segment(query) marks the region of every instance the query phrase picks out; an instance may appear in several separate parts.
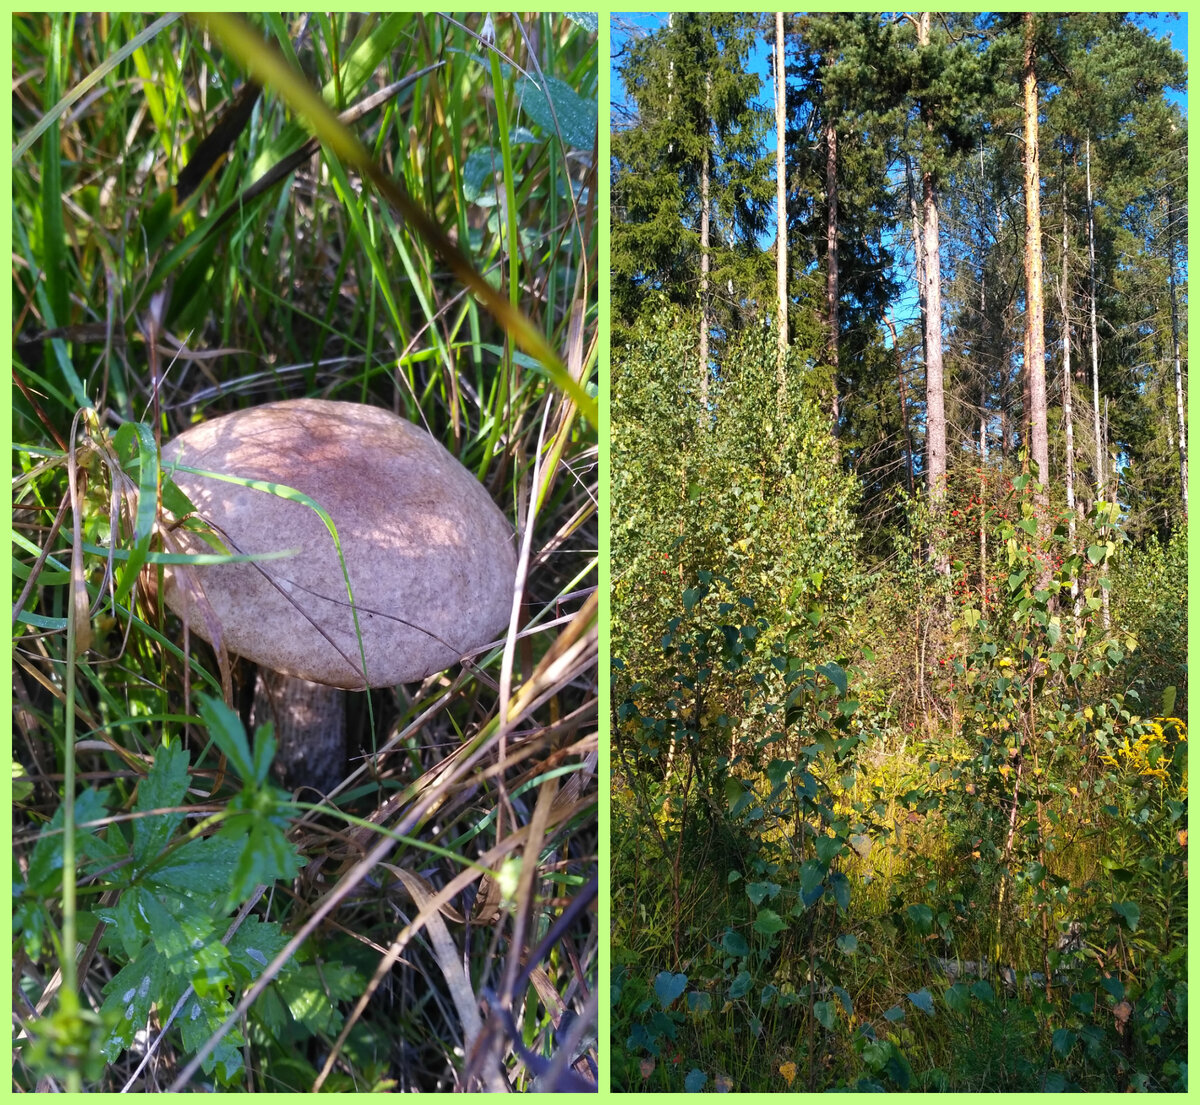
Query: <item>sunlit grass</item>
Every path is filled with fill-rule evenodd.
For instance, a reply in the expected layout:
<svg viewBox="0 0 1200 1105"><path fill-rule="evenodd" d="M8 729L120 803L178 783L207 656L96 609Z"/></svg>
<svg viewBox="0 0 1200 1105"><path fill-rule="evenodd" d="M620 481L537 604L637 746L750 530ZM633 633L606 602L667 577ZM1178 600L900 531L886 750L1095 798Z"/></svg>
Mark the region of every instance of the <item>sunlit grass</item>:
<svg viewBox="0 0 1200 1105"><path fill-rule="evenodd" d="M28 844L62 800L66 764L78 767L80 787L105 787L109 809L131 808L139 780L164 740L182 740L192 753L193 794L225 800L227 776L195 714L194 693L236 690L245 674L224 677L216 656L159 609L138 566L159 564L157 445L197 420L263 402L306 395L373 403L422 424L483 481L524 542L525 600L508 645L420 686L373 693L350 740L371 754L336 802L350 814L391 824L434 793L437 819L418 818L422 832L471 861L527 829L535 835L516 850L538 861L493 922L449 928L476 992L523 1026L523 1048L548 1060L587 1037L583 1030L564 1042L554 1031L565 1008L594 1032L596 931L588 905L595 873L596 278L596 33L561 15L465 17L333 14L261 17L249 24L335 114L387 93L345 125L369 163L318 152L261 192L253 186L310 138L315 119L269 81L223 165L179 204L173 186L247 78L231 48L199 23L134 15L14 16L13 192L15 756L31 784L14 813ZM320 876L278 888L257 910L293 930L330 894L340 903L296 963L323 961L330 972L320 999L339 1020L306 1020L294 1004L292 1038L271 1022L247 1044L245 1089L450 1088L501 1076L528 1089L536 1074L495 1019L484 1051L468 1062L444 971L428 948L426 920L381 986L362 988L403 922L374 884L338 882L346 868L346 824L317 810L296 821L292 837ZM17 955L22 1040L44 1038L63 991L51 979L56 936L77 922L82 943L93 935L92 890L71 909L70 886L104 887L85 860L61 898L49 897ZM101 1028L55 1022L66 1035L46 1053L19 1050L16 1078L24 1087L165 1090L174 1074L136 1074L133 1055L96 1069L70 1065L62 1049ZM123 961L110 935L80 956L77 992L85 1012ZM469 913L480 872L403 846L389 856L439 886L473 871L457 906ZM565 914L573 921L545 953L536 989L507 994L503 972ZM564 126L548 126L538 82L561 80L549 96ZM413 206L406 214L377 182L393 182ZM342 1021L358 993L371 995L356 1021ZM190 1055L169 1032L158 1055ZM592 142L583 142L578 115L591 107ZM435 768L473 761L436 783ZM65 720L75 718L74 756Z"/></svg>

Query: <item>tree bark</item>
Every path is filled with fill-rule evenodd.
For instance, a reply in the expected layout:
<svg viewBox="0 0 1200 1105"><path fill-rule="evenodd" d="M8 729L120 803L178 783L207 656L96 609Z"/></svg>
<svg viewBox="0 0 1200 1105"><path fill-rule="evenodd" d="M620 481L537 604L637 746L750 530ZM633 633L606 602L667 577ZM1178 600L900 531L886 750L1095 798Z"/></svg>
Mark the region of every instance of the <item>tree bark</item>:
<svg viewBox="0 0 1200 1105"><path fill-rule="evenodd" d="M1180 335L1176 276L1176 243L1177 239L1175 219L1174 193L1172 188L1167 188L1169 266L1169 288L1170 294L1175 387L1181 494L1185 523L1188 515L1188 473L1186 435L1180 349Z"/></svg>
<svg viewBox="0 0 1200 1105"><path fill-rule="evenodd" d="M1095 443L1095 498L1098 503L1106 499L1105 487L1107 483L1105 437L1101 422L1098 365L1098 334L1095 277L1095 245L1093 199L1090 166L1090 134L1085 143L1085 155L1088 209L1088 240L1091 362ZM1108 590L1101 588L1102 618L1105 631L1111 627L1111 619Z"/></svg>
<svg viewBox="0 0 1200 1105"><path fill-rule="evenodd" d="M1026 208L1026 241L1025 245L1027 358L1026 369L1029 385L1030 410L1029 415L1031 460L1037 465L1039 489L1034 496L1043 509L1038 528L1044 538L1048 532L1048 519L1044 512L1048 506L1049 466L1045 355L1043 276L1040 215L1040 172L1038 142L1038 89L1035 65L1035 29L1033 13L1026 13L1023 76L1025 131L1024 160L1024 180ZM1045 564L1042 571L1048 577L1049 565Z"/></svg>
<svg viewBox="0 0 1200 1105"><path fill-rule="evenodd" d="M946 496L946 431L941 302L939 220L932 163L933 123L926 117L926 140L930 147L925 152L921 178L923 266L925 281L926 425L926 467L927 485L931 503L940 504ZM931 13L921 12L918 19L917 30L918 46L923 49L929 45ZM922 105L922 116L927 115L926 105ZM943 568L948 573L948 561Z"/></svg>
<svg viewBox="0 0 1200 1105"><path fill-rule="evenodd" d="M786 99L786 78L784 36L784 14L778 11L775 15L775 83L776 117L777 234L778 360L777 370L778 406L782 415L786 387L786 362L788 343L787 244L786 168L785 147Z"/></svg>
<svg viewBox="0 0 1200 1105"><path fill-rule="evenodd" d="M826 303L828 327L828 352L827 359L832 369L832 410L833 432L836 437L839 418L838 373L839 362L838 351L840 328L839 317L838 250L837 133L836 125L832 117L832 107L827 102L826 109L828 116L825 128L826 148L827 240L827 272Z"/></svg>
<svg viewBox="0 0 1200 1105"><path fill-rule="evenodd" d="M1074 440L1072 397L1073 388L1071 368L1071 335L1069 265L1068 219L1065 180L1062 187L1063 220L1062 237L1062 270L1060 290L1060 305L1063 333L1062 385L1063 391L1062 403L1065 434L1065 474L1068 517L1069 553L1073 554L1076 547ZM1071 585L1072 600L1078 614L1078 581L1073 575Z"/></svg>

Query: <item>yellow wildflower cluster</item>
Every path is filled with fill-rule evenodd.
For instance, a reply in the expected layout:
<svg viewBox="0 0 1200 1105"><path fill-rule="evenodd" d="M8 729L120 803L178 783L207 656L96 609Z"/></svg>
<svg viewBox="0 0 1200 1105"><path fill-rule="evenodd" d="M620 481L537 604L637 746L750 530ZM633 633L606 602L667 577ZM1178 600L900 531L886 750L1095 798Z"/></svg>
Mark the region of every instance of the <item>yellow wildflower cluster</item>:
<svg viewBox="0 0 1200 1105"><path fill-rule="evenodd" d="M1119 744L1101 758L1107 765L1132 771L1144 779L1156 779L1161 786L1170 782L1169 768L1171 764L1175 743L1187 741L1186 723L1177 718L1158 718L1153 720L1133 739L1127 732ZM1180 798L1186 797L1187 779L1185 766L1180 789Z"/></svg>

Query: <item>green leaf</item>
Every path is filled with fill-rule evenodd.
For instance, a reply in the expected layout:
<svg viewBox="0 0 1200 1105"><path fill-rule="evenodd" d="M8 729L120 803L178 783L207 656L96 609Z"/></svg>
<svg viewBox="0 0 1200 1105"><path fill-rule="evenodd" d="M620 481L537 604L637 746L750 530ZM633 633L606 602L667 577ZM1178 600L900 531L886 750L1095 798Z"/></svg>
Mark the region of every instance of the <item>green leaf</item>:
<svg viewBox="0 0 1200 1105"><path fill-rule="evenodd" d="M702 1091L707 1082L707 1074L697 1068L692 1068L686 1076L684 1084L685 1091L689 1093L698 1093Z"/></svg>
<svg viewBox="0 0 1200 1105"><path fill-rule="evenodd" d="M924 904L914 904L907 908L907 915L921 933L926 934L932 931L934 914L931 908Z"/></svg>
<svg viewBox="0 0 1200 1105"><path fill-rule="evenodd" d="M830 662L817 668L818 672L824 675L837 686L840 695L846 695L848 688L848 677L846 673L838 664Z"/></svg>
<svg viewBox="0 0 1200 1105"><path fill-rule="evenodd" d="M224 702L207 695L201 694L197 696L199 711L208 729L210 736L229 761L234 771L243 783L251 783L255 775L254 763L241 719Z"/></svg>
<svg viewBox="0 0 1200 1105"><path fill-rule="evenodd" d="M743 957L749 954L749 947L744 937L732 930L726 930L722 938L722 949L727 955L735 957Z"/></svg>
<svg viewBox="0 0 1200 1105"><path fill-rule="evenodd" d="M764 935L770 936L783 930L787 927L787 923L772 910L765 909L759 911L753 926L754 930Z"/></svg>
<svg viewBox="0 0 1200 1105"><path fill-rule="evenodd" d="M1087 550L1087 555L1088 559L1092 565L1099 565L1104 558L1107 552L1107 547L1103 545L1090 545Z"/></svg>
<svg viewBox="0 0 1200 1105"><path fill-rule="evenodd" d="M816 1001L813 1006L814 1015L820 1024L828 1030L832 1030L836 1022L836 1015L834 1005L831 1001Z"/></svg>
<svg viewBox="0 0 1200 1105"><path fill-rule="evenodd" d="M687 1003L688 1011L694 1015L702 1015L711 1011L712 1007L712 1000L711 995L706 992L692 991L687 994Z"/></svg>
<svg viewBox="0 0 1200 1105"><path fill-rule="evenodd" d="M295 845L286 838L284 831L264 817L251 817L250 827L229 888L226 903L231 909L248 899L259 884L272 885L277 879L292 880L307 861L300 856ZM227 838L246 823L240 818L223 827L219 835Z"/></svg>
<svg viewBox="0 0 1200 1105"><path fill-rule="evenodd" d="M668 971L662 971L655 977L654 986L655 993L664 1009L669 1008L685 991L689 977L684 973L674 974Z"/></svg>
<svg viewBox="0 0 1200 1105"><path fill-rule="evenodd" d="M194 1053L200 1049L234 1010L229 1000L212 996L203 998L194 993L188 998L178 1021L185 1052ZM224 1085L230 1084L242 1070L244 1038L238 1028L233 1028L203 1061L202 1068L206 1074L215 1075L218 1082Z"/></svg>
<svg viewBox="0 0 1200 1105"><path fill-rule="evenodd" d="M730 987L728 995L730 1000L737 1000L745 996L749 991L752 985L752 976L748 970L741 970L733 981Z"/></svg>
<svg viewBox="0 0 1200 1105"><path fill-rule="evenodd" d="M699 588L687 588L683 594L683 602L685 611L691 611L702 596Z"/></svg>
<svg viewBox="0 0 1200 1105"><path fill-rule="evenodd" d="M893 1023L903 1020L905 1015L903 1008L897 1004L886 1010L883 1015L886 1020Z"/></svg>
<svg viewBox="0 0 1200 1105"><path fill-rule="evenodd" d="M1073 1046L1077 1038L1076 1034L1071 1030L1064 1028L1057 1028L1052 1035L1052 1046L1055 1052L1062 1056L1066 1056Z"/></svg>
<svg viewBox="0 0 1200 1105"><path fill-rule="evenodd" d="M779 894L781 888L780 884L767 881L748 883L746 887L746 892L752 903L756 906L760 905L764 899L772 899Z"/></svg>
<svg viewBox="0 0 1200 1105"><path fill-rule="evenodd" d="M916 992L910 992L906 995L911 1002L919 1009L929 1015L935 1015L935 1010L932 996L928 988L923 988Z"/></svg>
<svg viewBox="0 0 1200 1105"><path fill-rule="evenodd" d="M1140 906L1135 902L1129 901L1112 902L1113 911L1123 918L1129 931L1136 931L1140 917Z"/></svg>
<svg viewBox="0 0 1200 1105"><path fill-rule="evenodd" d="M843 851L845 847L845 841L838 837L831 837L824 835L817 835L814 840L814 848L818 861L827 866L833 862Z"/></svg>
<svg viewBox="0 0 1200 1105"><path fill-rule="evenodd" d="M947 989L943 996L947 1008L956 1013L964 1014L968 1011L970 1003L970 992L968 986L962 982L956 982Z"/></svg>
<svg viewBox="0 0 1200 1105"><path fill-rule="evenodd" d="M101 1008L101 1014L112 1016L115 1026L101 1048L107 1061L112 1062L133 1043L135 1035L146 1028L151 1006L162 997L167 973L163 958L153 945L147 944L136 958L119 971L103 988L102 992L108 995Z"/></svg>
<svg viewBox="0 0 1200 1105"><path fill-rule="evenodd" d="M836 942L839 950L848 955L854 955L858 949L858 941L856 936L850 932L839 936Z"/></svg>
<svg viewBox="0 0 1200 1105"><path fill-rule="evenodd" d="M985 980L978 980L971 986L971 992L974 996L985 1004L990 1005L994 1004L995 1000L995 993L990 983Z"/></svg>
<svg viewBox="0 0 1200 1105"><path fill-rule="evenodd" d="M230 941L228 947L231 962L245 976L244 981L254 981L288 942L289 936L277 923L263 921L252 914L247 916Z"/></svg>
<svg viewBox="0 0 1200 1105"><path fill-rule="evenodd" d="M189 755L185 749L173 743L156 751L153 764L146 777L139 783L137 801L134 807L135 818L132 827L132 851L135 867L143 868L160 857L185 816L184 812L150 815L149 811L181 806L187 793Z"/></svg>
<svg viewBox="0 0 1200 1105"><path fill-rule="evenodd" d="M594 34L598 33L599 23L598 12L566 12L565 15L578 25L590 33Z"/></svg>
<svg viewBox="0 0 1200 1105"><path fill-rule="evenodd" d="M63 862L63 808L60 804L48 826L43 828L30 856L27 885L28 892L41 896L52 893L60 882ZM88 823L100 821L108 816L106 805L108 792L89 789L79 794L73 807L76 826L75 843L77 863L88 857L100 859L114 859L123 851L108 842L98 829L84 826Z"/></svg>
<svg viewBox="0 0 1200 1105"><path fill-rule="evenodd" d="M540 84L530 77L519 77L515 83L516 92L528 117L548 134L560 133L566 145L590 151L596 137L598 112L596 101L583 98L564 81L555 77L541 75Z"/></svg>
<svg viewBox="0 0 1200 1105"><path fill-rule="evenodd" d="M829 890L840 910L844 911L848 909L850 901L850 882L841 871L835 871L829 877Z"/></svg>

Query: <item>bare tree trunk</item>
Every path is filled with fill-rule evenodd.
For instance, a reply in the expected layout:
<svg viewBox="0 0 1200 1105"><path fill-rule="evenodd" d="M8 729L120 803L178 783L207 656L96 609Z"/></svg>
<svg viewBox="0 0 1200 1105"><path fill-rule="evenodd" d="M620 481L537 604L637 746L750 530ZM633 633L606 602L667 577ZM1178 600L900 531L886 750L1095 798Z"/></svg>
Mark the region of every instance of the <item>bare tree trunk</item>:
<svg viewBox="0 0 1200 1105"><path fill-rule="evenodd" d="M786 387L786 362L788 343L787 243L786 166L785 150L786 86L784 28L784 14L778 11L775 15L775 81L776 117L777 239L778 355L777 373L779 410L782 415Z"/></svg>
<svg viewBox="0 0 1200 1105"><path fill-rule="evenodd" d="M1095 497L1098 502L1105 500L1107 476L1105 457L1105 438L1101 423L1098 366L1098 335L1095 280L1095 245L1093 199L1090 168L1090 135L1085 146L1086 179L1087 183L1090 322L1092 381L1095 446ZM1102 619L1105 630L1110 628L1111 620L1108 591L1102 588Z"/></svg>
<svg viewBox="0 0 1200 1105"><path fill-rule="evenodd" d="M840 324L839 319L838 254L838 209L837 174L838 142L836 124L830 117L825 126L826 148L827 244L827 276L826 299L828 330L828 361L832 369L832 412L833 432L836 437L840 414L839 409L838 382ZM831 106L826 104L827 114L832 112Z"/></svg>
<svg viewBox="0 0 1200 1105"><path fill-rule="evenodd" d="M1031 459L1037 464L1040 490L1035 493L1036 500L1043 509L1038 529L1044 538L1048 533L1048 519L1044 513L1048 506L1049 466L1044 327L1043 272L1040 218L1040 172L1038 142L1038 90L1035 66L1035 41L1034 14L1025 13L1025 37L1023 81L1025 126L1024 175L1026 210L1026 234L1025 253L1027 318L1026 322L1027 346L1026 370L1029 381L1030 409L1029 414ZM1049 575L1049 564L1042 564L1043 586Z"/></svg>
<svg viewBox="0 0 1200 1105"><path fill-rule="evenodd" d="M1188 511L1188 483L1186 429L1182 380L1176 274L1176 232L1174 198L1173 188L1167 189L1169 263L1169 286L1171 306L1172 334L1180 474L1181 493L1184 518L1186 522Z"/></svg>
<svg viewBox="0 0 1200 1105"><path fill-rule="evenodd" d="M1062 237L1062 270L1060 290L1060 304L1063 331L1062 396L1065 436L1065 473L1068 516L1069 553L1073 554L1076 547L1076 539L1074 449L1074 434L1072 408L1071 337L1068 224L1065 180L1062 187L1063 220ZM1073 604L1078 614L1078 581L1072 574L1071 593Z"/></svg>
<svg viewBox="0 0 1200 1105"><path fill-rule="evenodd" d="M898 389L901 421L905 440L906 458L907 490L911 496L914 490L913 449L909 422L907 394L904 368L895 327L890 315L885 314L884 319L891 334L898 375Z"/></svg>
<svg viewBox="0 0 1200 1105"><path fill-rule="evenodd" d="M922 171L923 261L926 288L925 335L926 369L926 448L927 484L931 503L938 504L944 500L946 493L946 432L941 305L939 221L930 154ZM929 45L931 12L921 12L918 21L918 46L925 47ZM927 141L933 143L932 121L926 120ZM943 564L939 563L939 570L948 573L948 560Z"/></svg>

